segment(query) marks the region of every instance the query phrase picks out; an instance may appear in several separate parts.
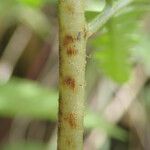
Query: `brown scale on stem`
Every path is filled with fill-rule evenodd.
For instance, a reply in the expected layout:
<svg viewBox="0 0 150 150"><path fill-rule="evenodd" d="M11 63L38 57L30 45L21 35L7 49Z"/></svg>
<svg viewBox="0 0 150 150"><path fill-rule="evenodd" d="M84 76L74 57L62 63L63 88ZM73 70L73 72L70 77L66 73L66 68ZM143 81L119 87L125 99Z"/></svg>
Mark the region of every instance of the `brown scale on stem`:
<svg viewBox="0 0 150 150"><path fill-rule="evenodd" d="M77 52L77 48L76 50L73 45L75 41L80 41L81 40L82 32L78 32L78 33L76 37L75 39L74 37L70 35L66 35L64 38L63 44L65 48L66 46L67 48L67 52L68 56L72 56L76 55L78 51ZM84 32L83 32L84 34L86 33Z"/></svg>
<svg viewBox="0 0 150 150"><path fill-rule="evenodd" d="M76 129L77 127L77 117L75 113L71 113L67 115L64 119L66 121L67 121L71 128Z"/></svg>
<svg viewBox="0 0 150 150"><path fill-rule="evenodd" d="M67 54L70 56L76 55L77 54L77 50L74 48L70 46L70 47L67 48Z"/></svg>
<svg viewBox="0 0 150 150"><path fill-rule="evenodd" d="M67 139L66 142L70 147L72 143L71 140Z"/></svg>
<svg viewBox="0 0 150 150"><path fill-rule="evenodd" d="M70 35L66 35L64 38L63 44L65 47L74 42L74 38Z"/></svg>
<svg viewBox="0 0 150 150"><path fill-rule="evenodd" d="M64 80L64 84L70 88L70 89L75 90L76 84L75 79L74 79L70 77L66 77Z"/></svg>

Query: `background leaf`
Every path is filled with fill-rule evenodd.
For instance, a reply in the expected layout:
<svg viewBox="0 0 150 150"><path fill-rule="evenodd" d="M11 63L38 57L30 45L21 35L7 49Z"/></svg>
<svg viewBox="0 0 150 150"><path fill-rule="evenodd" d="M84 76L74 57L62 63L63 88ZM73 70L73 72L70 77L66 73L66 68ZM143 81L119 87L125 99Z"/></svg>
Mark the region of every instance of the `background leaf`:
<svg viewBox="0 0 150 150"><path fill-rule="evenodd" d="M14 79L5 84L0 85L0 115L13 117L14 116L22 116L32 118L47 119L56 120L57 112L57 102L58 96L57 92L53 90L49 90L40 86L36 83L30 81L18 79Z"/></svg>
<svg viewBox="0 0 150 150"><path fill-rule="evenodd" d="M131 58L132 50L132 48L139 44L140 37L139 39L140 35L138 31L138 26L140 19L140 13L143 14L139 11L140 12L135 12L132 10L128 10L130 11L123 11L119 14L114 17L107 25L105 28L104 32L95 39L94 39L92 43L94 47L96 50L94 53L94 58L95 58L99 68L101 68L104 73L109 77L115 81L119 83L123 83L129 79L132 66L133 62Z"/></svg>

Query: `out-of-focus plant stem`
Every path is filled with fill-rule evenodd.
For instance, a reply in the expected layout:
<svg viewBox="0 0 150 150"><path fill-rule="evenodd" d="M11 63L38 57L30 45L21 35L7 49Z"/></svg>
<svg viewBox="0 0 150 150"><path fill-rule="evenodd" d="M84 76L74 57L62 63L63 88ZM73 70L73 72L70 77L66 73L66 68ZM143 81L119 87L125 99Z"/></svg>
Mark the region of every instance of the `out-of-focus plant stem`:
<svg viewBox="0 0 150 150"><path fill-rule="evenodd" d="M32 34L32 33L29 29L22 25L18 26L11 38L5 49L1 58L0 65L0 80L4 82L7 82L10 78L13 72L15 66L21 55L25 49L27 45L31 38ZM17 44L16 42L17 40Z"/></svg>

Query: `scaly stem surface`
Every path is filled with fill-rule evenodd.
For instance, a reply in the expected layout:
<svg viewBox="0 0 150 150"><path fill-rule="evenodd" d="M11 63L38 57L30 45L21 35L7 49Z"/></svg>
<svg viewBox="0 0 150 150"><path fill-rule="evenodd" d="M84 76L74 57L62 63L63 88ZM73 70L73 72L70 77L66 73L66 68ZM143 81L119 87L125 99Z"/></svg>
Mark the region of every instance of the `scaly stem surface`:
<svg viewBox="0 0 150 150"><path fill-rule="evenodd" d="M59 62L60 60L59 67L59 93L60 91L59 100L59 113L58 136L58 150L83 150L83 128L84 106L84 102L85 80L85 65L86 61L85 60L86 56L85 52L86 42L86 24L84 14L84 0L59 0L59 44Z"/></svg>

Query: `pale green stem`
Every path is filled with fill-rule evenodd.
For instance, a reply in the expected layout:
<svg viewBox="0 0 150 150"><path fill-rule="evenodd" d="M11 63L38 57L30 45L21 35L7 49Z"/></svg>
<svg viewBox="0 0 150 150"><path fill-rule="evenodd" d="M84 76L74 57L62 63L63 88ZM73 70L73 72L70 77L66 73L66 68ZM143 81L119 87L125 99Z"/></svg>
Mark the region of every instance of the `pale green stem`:
<svg viewBox="0 0 150 150"><path fill-rule="evenodd" d="M59 100L59 113L58 136L58 150L83 150L83 129L84 107L85 81L85 75L86 53L86 41L87 37L88 37L94 33L112 17L116 12L124 7L129 4L133 0L120 0L118 3L111 7L107 7L104 12L91 22L87 27L84 14L84 0L59 0L58 6L59 8L59 67L59 93L60 91Z"/></svg>
<svg viewBox="0 0 150 150"><path fill-rule="evenodd" d="M85 50L86 48L86 24L84 14L84 0L59 0L59 5L58 3L59 11L59 67L59 93L60 91L59 100L59 113L58 136L58 150L83 150L83 128L84 106L84 101L85 79L85 68L86 60L85 62L86 54Z"/></svg>
<svg viewBox="0 0 150 150"><path fill-rule="evenodd" d="M106 9L99 15L88 24L88 37L89 37L93 34L97 32L112 16L120 10L122 9L132 2L134 0L121 0L114 5L115 6L110 6L106 7Z"/></svg>

